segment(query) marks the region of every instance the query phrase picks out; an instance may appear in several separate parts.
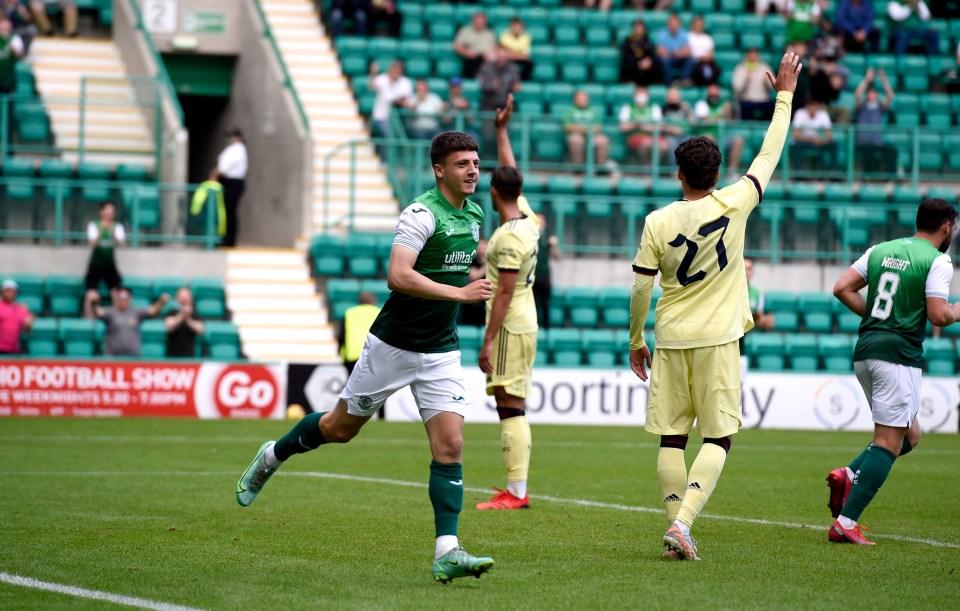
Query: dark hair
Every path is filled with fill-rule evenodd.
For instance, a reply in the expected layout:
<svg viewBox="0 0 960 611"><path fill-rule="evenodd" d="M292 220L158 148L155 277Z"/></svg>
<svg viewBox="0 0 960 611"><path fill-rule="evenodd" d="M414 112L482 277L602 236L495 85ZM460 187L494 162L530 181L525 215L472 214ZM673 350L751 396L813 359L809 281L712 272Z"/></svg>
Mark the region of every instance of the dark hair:
<svg viewBox="0 0 960 611"><path fill-rule="evenodd" d="M104 201L100 204L99 208L101 211L107 206L114 206L116 209L116 205L111 201Z"/></svg>
<svg viewBox="0 0 960 611"><path fill-rule="evenodd" d="M114 289L118 292L126 292L132 296L133 295L133 291L130 287L121 284Z"/></svg>
<svg viewBox="0 0 960 611"><path fill-rule="evenodd" d="M676 165L682 170L688 184L691 188L699 190L708 190L716 185L722 158L720 150L716 142L706 136L698 136L685 141L675 148Z"/></svg>
<svg viewBox="0 0 960 611"><path fill-rule="evenodd" d="M474 138L464 132L454 131L440 133L432 139L430 152L431 164L438 164L444 162L449 155L456 152L470 151L479 152L479 148Z"/></svg>
<svg viewBox="0 0 960 611"><path fill-rule="evenodd" d="M501 198L507 201L515 201L520 195L522 191L523 178L521 173L515 167L501 166L493 170L491 181L491 187L496 189Z"/></svg>
<svg viewBox="0 0 960 611"><path fill-rule="evenodd" d="M921 202L917 212L916 221L917 231L933 232L937 231L945 222L955 222L958 217L958 212L955 207L945 200L937 198L927 198Z"/></svg>
<svg viewBox="0 0 960 611"><path fill-rule="evenodd" d="M234 127L227 132L227 137L234 137L243 140L243 134L239 127Z"/></svg>

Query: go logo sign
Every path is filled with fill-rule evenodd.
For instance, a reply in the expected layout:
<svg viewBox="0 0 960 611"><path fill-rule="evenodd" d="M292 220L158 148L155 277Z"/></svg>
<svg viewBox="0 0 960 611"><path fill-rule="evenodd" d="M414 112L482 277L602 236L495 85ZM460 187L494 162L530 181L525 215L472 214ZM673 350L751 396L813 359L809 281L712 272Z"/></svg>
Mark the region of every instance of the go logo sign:
<svg viewBox="0 0 960 611"><path fill-rule="evenodd" d="M261 366L228 366L220 374L215 383L215 402L217 409L224 418L268 418L276 406L278 393L278 384L270 370Z"/></svg>

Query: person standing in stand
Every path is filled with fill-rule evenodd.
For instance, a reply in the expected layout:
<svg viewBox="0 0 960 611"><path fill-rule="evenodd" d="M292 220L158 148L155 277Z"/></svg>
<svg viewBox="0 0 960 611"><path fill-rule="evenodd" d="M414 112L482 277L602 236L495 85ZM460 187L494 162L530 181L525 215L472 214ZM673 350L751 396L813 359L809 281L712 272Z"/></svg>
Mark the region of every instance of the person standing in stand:
<svg viewBox="0 0 960 611"><path fill-rule="evenodd" d="M236 245L237 232L238 228L237 217L239 202L245 188L245 183L248 167L248 160L247 151L242 132L237 128L233 128L228 134L229 144L220 154L218 158L217 169L219 181L223 186L224 201L226 216L226 231L222 244L227 247L232 247Z"/></svg>

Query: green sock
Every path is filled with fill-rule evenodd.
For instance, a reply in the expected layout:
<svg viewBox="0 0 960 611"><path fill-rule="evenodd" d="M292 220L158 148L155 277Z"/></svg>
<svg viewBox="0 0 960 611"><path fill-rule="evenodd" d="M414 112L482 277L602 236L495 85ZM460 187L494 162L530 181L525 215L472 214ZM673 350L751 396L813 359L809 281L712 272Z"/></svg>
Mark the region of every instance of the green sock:
<svg viewBox="0 0 960 611"><path fill-rule="evenodd" d="M870 448L873 447L873 442L870 442L865 448L848 466L851 471L855 473L860 469L860 467Z"/></svg>
<svg viewBox="0 0 960 611"><path fill-rule="evenodd" d="M284 461L294 454L304 453L317 448L326 442L319 428L319 422L324 413L311 413L302 418L287 434L277 441L274 447L274 453L278 460Z"/></svg>
<svg viewBox="0 0 960 611"><path fill-rule="evenodd" d="M841 512L841 516L857 521L862 513L878 491L887 477L893 465L896 458L892 452L879 446L873 445L866 450L866 455L859 469L855 473L850 494Z"/></svg>
<svg viewBox="0 0 960 611"><path fill-rule="evenodd" d="M439 463L433 460L430 465L429 496L434 509L435 519L436 536L452 535L456 536L458 532L458 522L463 502L462 463Z"/></svg>
<svg viewBox="0 0 960 611"><path fill-rule="evenodd" d="M908 439L905 437L903 438L901 450L899 456L903 456L913 450L913 446Z"/></svg>

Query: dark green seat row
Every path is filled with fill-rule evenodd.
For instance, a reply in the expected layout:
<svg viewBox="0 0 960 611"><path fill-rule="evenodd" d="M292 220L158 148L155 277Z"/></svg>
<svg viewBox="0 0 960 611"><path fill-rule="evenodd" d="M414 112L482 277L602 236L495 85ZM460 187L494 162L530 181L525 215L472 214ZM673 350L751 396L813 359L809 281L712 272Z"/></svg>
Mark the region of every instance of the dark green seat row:
<svg viewBox="0 0 960 611"><path fill-rule="evenodd" d="M331 278L327 282L327 303L331 319L337 321L342 320L347 309L358 304L358 299L360 292L372 292L377 298L377 303L382 307L390 293L385 280L377 280L367 279L361 280L348 278L344 279Z"/></svg>
<svg viewBox="0 0 960 611"><path fill-rule="evenodd" d="M345 238L331 234L318 235L313 238L310 251L313 262L313 268L316 275L323 277L333 277L346 276L358 278L370 278L385 277L387 270L386 266L393 243L394 233L353 233Z"/></svg>

